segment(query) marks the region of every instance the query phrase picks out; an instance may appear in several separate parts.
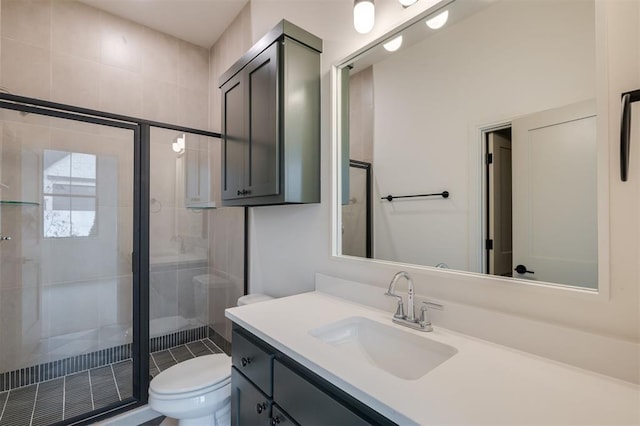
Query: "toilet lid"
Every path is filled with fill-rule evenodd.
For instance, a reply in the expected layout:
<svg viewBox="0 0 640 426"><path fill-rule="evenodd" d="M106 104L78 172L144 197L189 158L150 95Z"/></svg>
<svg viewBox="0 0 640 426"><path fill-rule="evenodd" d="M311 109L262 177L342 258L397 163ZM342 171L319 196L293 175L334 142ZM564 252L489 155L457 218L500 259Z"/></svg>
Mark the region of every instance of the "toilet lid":
<svg viewBox="0 0 640 426"><path fill-rule="evenodd" d="M231 374L231 360L226 354L222 353L203 356L185 361L171 367L163 371L152 380L150 384L150 389L157 394L173 394L191 392L199 390L207 387L211 387L217 383L226 384Z"/></svg>

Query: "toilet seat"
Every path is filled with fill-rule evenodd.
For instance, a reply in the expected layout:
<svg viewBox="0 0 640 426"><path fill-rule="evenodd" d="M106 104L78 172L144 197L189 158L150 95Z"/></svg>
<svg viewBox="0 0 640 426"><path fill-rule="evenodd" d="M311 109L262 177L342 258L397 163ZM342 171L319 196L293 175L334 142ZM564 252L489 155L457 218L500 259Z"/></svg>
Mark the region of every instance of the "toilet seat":
<svg viewBox="0 0 640 426"><path fill-rule="evenodd" d="M200 394L214 391L219 388L226 386L230 383L231 363L230 357L223 353L202 356L182 362L163 371L152 380L149 387L149 392L161 399L169 399L175 397L186 398Z"/></svg>

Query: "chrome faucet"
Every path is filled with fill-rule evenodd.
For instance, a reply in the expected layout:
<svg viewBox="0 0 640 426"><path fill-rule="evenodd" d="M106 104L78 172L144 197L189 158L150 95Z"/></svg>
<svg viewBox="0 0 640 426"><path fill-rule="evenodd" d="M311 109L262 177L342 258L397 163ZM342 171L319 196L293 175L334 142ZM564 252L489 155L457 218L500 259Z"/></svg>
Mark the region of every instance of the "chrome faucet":
<svg viewBox="0 0 640 426"><path fill-rule="evenodd" d="M416 319L414 301L414 285L408 273L404 271L400 271L394 275L389 285L389 287L385 295L398 298L398 303L396 311L393 317L393 322L402 325L422 331L432 331L433 329L431 324L427 317L427 305L423 302L420 313L420 318ZM395 288L396 282L401 278L405 278L408 285L407 308L407 313L405 316L402 297L395 293Z"/></svg>

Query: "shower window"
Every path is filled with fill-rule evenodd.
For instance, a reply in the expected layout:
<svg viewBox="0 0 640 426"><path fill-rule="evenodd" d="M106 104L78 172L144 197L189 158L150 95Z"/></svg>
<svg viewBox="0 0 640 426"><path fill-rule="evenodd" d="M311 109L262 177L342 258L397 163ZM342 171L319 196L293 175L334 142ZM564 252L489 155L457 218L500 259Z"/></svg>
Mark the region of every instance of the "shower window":
<svg viewBox="0 0 640 426"><path fill-rule="evenodd" d="M97 203L97 155L83 153L53 150L44 150L43 161L43 237L49 238L90 237L96 235L97 221L96 207Z"/></svg>

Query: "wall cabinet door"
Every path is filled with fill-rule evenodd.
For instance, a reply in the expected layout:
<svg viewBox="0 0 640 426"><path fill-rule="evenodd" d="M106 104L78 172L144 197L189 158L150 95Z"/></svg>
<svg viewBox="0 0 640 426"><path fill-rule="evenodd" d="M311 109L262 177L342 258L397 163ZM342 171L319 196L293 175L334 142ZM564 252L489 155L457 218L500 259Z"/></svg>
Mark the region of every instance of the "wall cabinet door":
<svg viewBox="0 0 640 426"><path fill-rule="evenodd" d="M279 170L278 105L278 60L279 42L274 42L271 46L257 56L239 73L222 87L222 92L224 109L223 116L223 199L234 199L275 195L279 194Z"/></svg>
<svg viewBox="0 0 640 426"><path fill-rule="evenodd" d="M222 171L222 200L229 200L243 197L245 160L247 149L247 137L245 103L245 86L243 74L239 73L222 86L223 111L222 120L222 160L223 164Z"/></svg>
<svg viewBox="0 0 640 426"><path fill-rule="evenodd" d="M231 426L256 425L261 425L266 426L270 424L270 417L272 401L263 394L247 379L232 366L231 412Z"/></svg>
<svg viewBox="0 0 640 426"><path fill-rule="evenodd" d="M248 166L245 170L245 190L249 191L246 197L253 197L275 195L279 194L279 171L280 163L279 159L278 116L278 83L278 62L279 42L275 42L248 64L246 72L248 95L248 119L249 135L247 144Z"/></svg>

